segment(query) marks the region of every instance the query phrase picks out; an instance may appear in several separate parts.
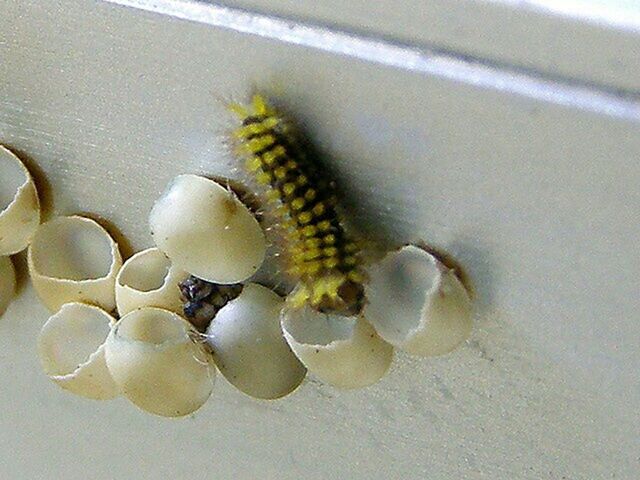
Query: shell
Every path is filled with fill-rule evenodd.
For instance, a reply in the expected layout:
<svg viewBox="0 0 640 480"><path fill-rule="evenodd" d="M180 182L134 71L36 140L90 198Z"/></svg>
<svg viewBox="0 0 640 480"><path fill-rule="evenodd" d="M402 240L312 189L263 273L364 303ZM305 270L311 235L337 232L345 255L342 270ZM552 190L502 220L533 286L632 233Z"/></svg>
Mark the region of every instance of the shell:
<svg viewBox="0 0 640 480"><path fill-rule="evenodd" d="M373 384L383 377L388 370L393 357L393 348L379 337L371 325L361 316L348 317L318 312L308 307L297 309L285 308L282 312L281 323L284 336L292 349L309 371L325 382L340 388L350 389L363 387Z"/></svg>
<svg viewBox="0 0 640 480"><path fill-rule="evenodd" d="M152 235L157 245L171 260L175 265L199 278L215 283L228 284L244 281L256 272L264 260L266 245L265 236L257 220L245 205L241 203L235 194L214 181L195 175L180 175L173 180L161 197L153 206L149 220Z"/></svg>
<svg viewBox="0 0 640 480"><path fill-rule="evenodd" d="M106 355L107 365L115 381L126 398L143 410L160 416L173 417L183 416L192 413L203 405L211 394L215 372L215 367L209 354L205 352L202 344L196 343L193 339L197 334L189 323L175 313L161 309L149 307L136 310L122 317L113 328L106 342Z"/></svg>
<svg viewBox="0 0 640 480"><path fill-rule="evenodd" d="M104 343L115 320L105 311L97 307L80 303L67 303L58 312L51 316L41 329L38 339L38 351L43 368L49 378L65 389L80 396L99 400L110 399L119 395L119 391L106 366L104 351Z"/></svg>
<svg viewBox="0 0 640 480"><path fill-rule="evenodd" d="M0 315L3 314L16 293L16 281L15 270L12 262L9 257L0 257Z"/></svg>
<svg viewBox="0 0 640 480"><path fill-rule="evenodd" d="M186 278L188 274L174 266L166 255L156 248L151 248L135 254L124 263L116 278L116 302L118 311L121 317L136 309L144 307L158 307L178 313L182 313L182 302L180 294L179 284Z"/></svg>
<svg viewBox="0 0 640 480"><path fill-rule="evenodd" d="M29 248L28 257L29 272L35 289L42 301L49 310L56 312L64 303L75 302L92 303L110 312L115 309L115 278L122 264L122 259L116 243L102 227L93 220L78 216L58 217L40 226L37 231Z"/></svg>
<svg viewBox="0 0 640 480"><path fill-rule="evenodd" d="M366 295L368 302L365 306L364 313L382 338L393 345L414 355L427 356L441 355L449 352L470 336L472 328L472 303L469 294L453 270L449 269L435 257L421 248L409 245L388 254L378 263L371 266L369 270L369 281L366 287Z"/></svg>
<svg viewBox="0 0 640 480"><path fill-rule="evenodd" d="M207 340L213 351L216 364L221 372L229 382L246 394L256 398L267 399L274 399L282 397L290 393L298 387L306 375L306 370L291 350L282 335L280 324L280 313L285 301L281 297L269 289L257 284L246 284L239 296L227 304L219 311L207 330Z"/></svg>
<svg viewBox="0 0 640 480"><path fill-rule="evenodd" d="M35 184L29 172L22 162L14 154L4 147L0 145L0 256L7 256L19 252L28 246L40 222L40 206Z"/></svg>

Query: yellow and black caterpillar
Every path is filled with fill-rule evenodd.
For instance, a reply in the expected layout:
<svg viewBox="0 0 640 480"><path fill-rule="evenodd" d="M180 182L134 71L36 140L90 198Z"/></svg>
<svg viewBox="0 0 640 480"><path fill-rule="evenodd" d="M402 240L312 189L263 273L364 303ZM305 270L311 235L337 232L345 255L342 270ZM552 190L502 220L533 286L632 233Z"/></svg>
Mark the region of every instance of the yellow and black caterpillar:
<svg viewBox="0 0 640 480"><path fill-rule="evenodd" d="M315 155L308 149L305 141L286 118L260 95L255 95L250 105L232 104L228 107L239 116L243 124L233 132L238 144L238 153L246 158L247 168L261 185L265 185L268 199L279 204L276 212L285 233L285 245L288 273L298 280L298 286L294 295L289 298L295 307L309 304L317 310L351 315L359 312L363 302L363 280L358 243L346 232L340 215L336 209L338 203L334 183L327 176Z"/></svg>

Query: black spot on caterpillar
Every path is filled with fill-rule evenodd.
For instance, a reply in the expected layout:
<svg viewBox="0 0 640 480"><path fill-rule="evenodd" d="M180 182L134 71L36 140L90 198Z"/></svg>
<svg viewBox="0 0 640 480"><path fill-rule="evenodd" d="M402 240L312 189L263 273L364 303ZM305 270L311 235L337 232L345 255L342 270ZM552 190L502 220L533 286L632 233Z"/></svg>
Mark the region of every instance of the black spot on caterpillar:
<svg viewBox="0 0 640 480"><path fill-rule="evenodd" d="M287 272L299 282L295 292L288 301L296 307L308 304L320 311L351 315L359 313L363 305L364 278L358 243L345 230L343 221L337 209L338 200L333 182L328 177L317 156L310 149L306 140L294 128L292 123L260 95L255 95L250 106L233 103L229 107L241 119L241 125L233 132L238 144L237 152L246 159L246 167L264 187L267 198L278 205L275 211L285 235L284 244Z"/></svg>

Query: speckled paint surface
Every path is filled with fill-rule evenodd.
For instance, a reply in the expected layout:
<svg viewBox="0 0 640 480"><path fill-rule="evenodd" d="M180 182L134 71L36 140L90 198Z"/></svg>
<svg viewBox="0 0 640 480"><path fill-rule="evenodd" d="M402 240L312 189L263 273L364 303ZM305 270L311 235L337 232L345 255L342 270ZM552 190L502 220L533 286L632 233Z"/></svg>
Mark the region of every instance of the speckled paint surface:
<svg viewBox="0 0 640 480"><path fill-rule="evenodd" d="M97 403L70 396L48 381L38 366L35 337L47 316L22 274L20 295L0 321L0 366L6 377L0 393L0 477L37 479L188 478L337 479L634 479L640 469L639 297L640 175L640 107L635 100L589 90L584 97L599 104L561 102L481 83L380 63L96 1L49 2L1 0L0 5L0 140L23 157L37 176L47 210L67 214L87 211L106 219L125 236L124 253L152 246L146 219L153 202L174 175L188 172L230 175L242 179L241 167L221 144L231 123L221 99L245 97L254 85L278 99L306 125L327 154L356 217L376 235L401 241L423 239L448 252L466 267L477 294L478 313L472 338L453 355L429 360L398 355L388 376L375 386L356 392L338 391L311 378L292 396L277 402L260 402L241 395L220 378L210 402L193 416L175 421L146 416L121 400ZM548 83L545 88L567 91L565 84Z"/></svg>

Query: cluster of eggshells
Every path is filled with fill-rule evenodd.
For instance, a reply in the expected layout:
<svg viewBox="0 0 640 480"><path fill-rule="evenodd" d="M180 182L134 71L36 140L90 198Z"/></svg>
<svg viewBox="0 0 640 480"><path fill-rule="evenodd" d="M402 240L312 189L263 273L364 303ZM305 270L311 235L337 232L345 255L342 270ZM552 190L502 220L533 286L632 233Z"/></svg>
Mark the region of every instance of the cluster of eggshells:
<svg viewBox="0 0 640 480"><path fill-rule="evenodd" d="M40 206L36 188L34 181L28 170L18 157L6 148L0 145L0 309L0 316L4 313L16 292L16 279L14 267L10 256L22 251L29 245L40 223Z"/></svg>
<svg viewBox="0 0 640 480"><path fill-rule="evenodd" d="M293 392L302 382L307 372L336 387L351 389L374 384L388 371L395 347L416 355L430 356L447 353L468 337L471 329L471 300L456 274L423 249L411 245L392 252L368 269L365 306L361 315L349 317L319 312L307 307L294 309L276 292L251 280L264 261L267 241L258 220L233 192L211 179L194 175L177 176L154 205L148 221L156 247L137 253L124 263L116 242L96 221L80 216L58 217L39 226L35 188L27 171L11 153L2 151L3 167L13 183L14 200L0 213L0 253L11 254L29 244L28 265L33 285L43 304L53 313L39 334L38 349L45 373L62 388L91 399L108 399L122 395L141 409L162 416L184 416L200 408L210 396L217 370L240 391L259 399L276 399ZM185 318L178 285L190 275L219 285L242 284L241 293L220 309L205 331L199 331ZM15 289L11 264L0 258L0 309L6 292ZM28 201L21 198L23 190L32 192ZM18 166L5 167L10 157ZM7 195L0 191L3 204Z"/></svg>

